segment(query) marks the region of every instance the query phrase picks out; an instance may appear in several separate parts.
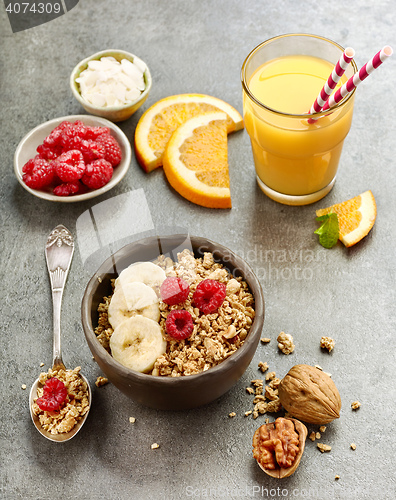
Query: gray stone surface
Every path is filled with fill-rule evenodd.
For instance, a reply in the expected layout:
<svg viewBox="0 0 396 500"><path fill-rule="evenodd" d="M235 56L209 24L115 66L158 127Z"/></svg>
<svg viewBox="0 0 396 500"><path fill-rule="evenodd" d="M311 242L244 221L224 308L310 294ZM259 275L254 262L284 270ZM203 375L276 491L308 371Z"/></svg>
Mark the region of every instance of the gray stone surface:
<svg viewBox="0 0 396 500"><path fill-rule="evenodd" d="M1 197L1 377L0 432L1 440L0 497L6 499L69 499L236 498L394 499L396 492L394 475L395 391L395 203L395 60L385 63L357 92L353 125L345 144L336 186L321 204L297 208L282 206L266 198L256 186L249 140L245 131L229 138L229 155L233 209L217 211L194 206L176 194L167 183L161 170L145 175L133 157L127 177L114 190L95 200L74 204L51 203L33 197L18 184L13 173L13 154L20 139L33 127L51 118L83 112L69 90L68 77L76 62L105 48L121 48L137 54L149 64L153 78L153 90L144 108L120 126L132 141L135 126L144 109L160 98L176 93L197 92L219 96L242 111L239 75L242 62L251 49L266 38L288 32L314 32L355 48L359 67L386 43L395 46L396 8L392 0L316 2L312 0L238 1L83 0L68 14L38 27L13 35L4 8L0 8L2 140L0 144L2 168ZM52 358L50 292L43 251L46 235L60 222L76 233L76 219L96 203L139 188L145 191L155 228L178 225L226 245L245 257L259 275L267 302L264 335L272 338L270 345L260 345L248 371L229 393L205 408L172 414L142 407L125 397L112 384L94 390L93 406L87 424L77 437L64 445L45 441L31 424L28 408L28 390L40 371L41 361L48 367ZM254 430L265 420L245 418L243 413L253 407L244 387L260 375L256 366L262 359L281 377L296 363L318 364L332 374L343 399L341 418L328 426L322 441L332 446L331 453L323 454L309 441L299 469L293 476L278 483L262 473L251 456L251 441ZM378 202L378 216L374 228L362 242L349 250L340 245L328 251L319 246L315 234L314 210L359 194L371 188ZM87 347L80 322L80 302L90 273L76 250L64 297L62 323L64 362L70 367L81 365L92 384L100 373ZM281 329L294 335L296 350L291 356L278 354L275 339ZM323 334L336 338L336 347L331 354L320 351L319 340ZM363 406L356 412L351 411L350 403L358 398ZM156 451L149 448L154 441L161 445ZM231 420L227 415L233 410L238 415ZM137 418L134 425L129 424L129 416Z"/></svg>

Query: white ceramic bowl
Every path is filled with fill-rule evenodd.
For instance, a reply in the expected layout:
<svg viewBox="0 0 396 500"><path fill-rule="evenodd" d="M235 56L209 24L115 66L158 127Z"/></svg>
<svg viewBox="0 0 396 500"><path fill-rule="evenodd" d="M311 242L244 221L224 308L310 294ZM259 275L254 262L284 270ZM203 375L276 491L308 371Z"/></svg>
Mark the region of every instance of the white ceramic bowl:
<svg viewBox="0 0 396 500"><path fill-rule="evenodd" d="M131 161L132 150L129 140L119 127L110 121L95 116L83 115L72 115L54 119L44 123L36 127L32 130L22 139L17 148L14 157L14 168L15 174L22 187L35 196L50 201L70 203L82 201L96 197L110 190L122 180L129 168ZM69 196L57 196L52 193L52 188L40 190L32 189L25 184L22 177L23 175L22 169L26 162L37 154L36 149L50 133L55 127L65 120L72 122L79 120L89 126L97 126L108 127L112 136L114 136L120 146L122 153L122 159L119 165L114 168L114 172L112 178L108 184L97 190L90 190L86 193Z"/></svg>
<svg viewBox="0 0 396 500"><path fill-rule="evenodd" d="M145 89L137 99L129 104L120 106L104 107L95 106L91 104L81 96L79 85L76 81L82 71L87 68L89 61L94 60L98 60L104 57L112 56L118 61L126 59L132 62L136 59L140 59L135 55L125 51L108 49L94 54L78 63L71 73L70 80L70 86L74 96L87 112L93 115L100 116L115 122L126 120L145 102L149 94L152 84L152 80L151 75L146 63L146 70L144 73L144 80L146 85Z"/></svg>

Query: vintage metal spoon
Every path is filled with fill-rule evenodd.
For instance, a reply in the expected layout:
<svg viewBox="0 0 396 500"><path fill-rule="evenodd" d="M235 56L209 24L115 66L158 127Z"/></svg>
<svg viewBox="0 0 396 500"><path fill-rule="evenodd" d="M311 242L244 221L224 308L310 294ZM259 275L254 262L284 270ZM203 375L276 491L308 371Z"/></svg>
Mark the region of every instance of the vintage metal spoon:
<svg viewBox="0 0 396 500"><path fill-rule="evenodd" d="M53 368L61 368L65 369L61 355L60 328L62 297L67 277L70 267L74 251L74 243L72 235L68 229L62 225L58 225L50 234L46 243L45 250L46 261L50 279L52 295L53 309ZM34 383L30 391L29 404L32 421L38 430L43 436L52 441L61 442L67 441L77 434L87 418L88 411L69 433L53 434L43 429L37 416L33 413L32 406L37 395L37 390L39 386L39 378ZM89 406L91 406L92 393L87 379L81 374L80 374L87 385L89 397Z"/></svg>

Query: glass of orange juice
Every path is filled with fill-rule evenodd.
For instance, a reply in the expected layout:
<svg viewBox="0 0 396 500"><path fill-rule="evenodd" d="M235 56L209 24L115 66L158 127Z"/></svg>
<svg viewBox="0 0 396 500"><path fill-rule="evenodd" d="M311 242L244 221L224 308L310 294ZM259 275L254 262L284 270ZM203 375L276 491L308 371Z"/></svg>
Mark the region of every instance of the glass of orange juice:
<svg viewBox="0 0 396 500"><path fill-rule="evenodd" d="M307 116L307 114L344 50L339 44L320 36L304 34L288 34L269 39L253 49L242 65L243 107L245 126L250 137L258 184L265 194L276 201L290 205L303 205L315 202L324 197L333 187L335 180L344 140L351 126L354 100L354 91L343 99L336 108ZM340 86L358 70L353 60L348 67L336 88Z"/></svg>

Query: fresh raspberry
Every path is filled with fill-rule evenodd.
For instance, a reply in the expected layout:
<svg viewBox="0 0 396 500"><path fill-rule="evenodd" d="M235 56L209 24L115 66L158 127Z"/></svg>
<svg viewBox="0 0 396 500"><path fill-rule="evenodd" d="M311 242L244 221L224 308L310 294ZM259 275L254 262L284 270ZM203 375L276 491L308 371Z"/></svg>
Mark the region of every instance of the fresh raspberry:
<svg viewBox="0 0 396 500"><path fill-rule="evenodd" d="M33 189L40 189L51 184L55 177L55 171L52 162L48 162L47 160L40 158L38 154L34 159L29 160L23 167L22 170L24 175L22 176L23 180L27 186Z"/></svg>
<svg viewBox="0 0 396 500"><path fill-rule="evenodd" d="M85 139L92 140L96 140L100 135L105 134L110 134L110 129L107 127L96 127L86 126L86 128Z"/></svg>
<svg viewBox="0 0 396 500"><path fill-rule="evenodd" d="M101 144L105 147L105 159L110 162L113 167L117 166L120 162L122 158L122 154L121 149L117 141L114 137L109 134L101 134L95 141Z"/></svg>
<svg viewBox="0 0 396 500"><path fill-rule="evenodd" d="M43 144L42 144L37 147L37 151L40 157L47 160L53 160L57 158L62 152L62 148L59 146L47 146Z"/></svg>
<svg viewBox="0 0 396 500"><path fill-rule="evenodd" d="M104 145L98 143L92 140L82 139L80 143L79 147L75 148L82 152L84 160L86 164L90 163L96 160L105 158L106 151Z"/></svg>
<svg viewBox="0 0 396 500"><path fill-rule="evenodd" d="M112 177L113 173L113 167L109 162L104 159L100 159L93 162L87 165L85 172L81 179L84 184L91 189L97 189L102 187L108 183Z"/></svg>
<svg viewBox="0 0 396 500"><path fill-rule="evenodd" d="M81 150L81 147L83 139L81 137L77 136L71 136L66 139L62 139L62 152L66 152L72 150Z"/></svg>
<svg viewBox="0 0 396 500"><path fill-rule="evenodd" d="M180 340L185 339L189 337L193 331L194 327L192 317L188 311L180 309L176 309L171 311L168 315L165 323L166 333L176 339Z"/></svg>
<svg viewBox="0 0 396 500"><path fill-rule="evenodd" d="M61 132L61 137L60 142L62 146L66 149L70 149L74 147L78 141L78 139L82 139L85 138L86 132L86 128L84 124L80 121L76 121L76 122L72 124L68 127L65 127Z"/></svg>
<svg viewBox="0 0 396 500"><path fill-rule="evenodd" d="M160 294L162 301L169 305L175 305L185 301L188 297L190 289L189 285L184 279L176 277L167 277L162 284L160 288Z"/></svg>
<svg viewBox="0 0 396 500"><path fill-rule="evenodd" d="M37 399L36 402L41 410L48 411L55 411L59 410L61 406L67 398L67 390L63 382L55 377L53 377L47 380L43 388L43 396Z"/></svg>
<svg viewBox="0 0 396 500"><path fill-rule="evenodd" d="M75 194L79 192L81 188L81 184L78 180L77 181L64 183L60 184L54 188L53 193L58 196L69 196Z"/></svg>
<svg viewBox="0 0 396 500"><path fill-rule="evenodd" d="M226 286L218 281L210 279L205 279L199 283L193 295L193 302L196 307L204 314L210 314L216 312L217 310L222 304L226 296Z"/></svg>
<svg viewBox="0 0 396 500"><path fill-rule="evenodd" d="M60 147L62 146L61 142L61 138L64 130L72 126L71 122L67 121L63 121L54 129L52 131L43 141L43 145L50 148L56 147Z"/></svg>
<svg viewBox="0 0 396 500"><path fill-rule="evenodd" d="M60 179L64 182L72 182L80 179L83 175L86 169L82 153L77 150L71 150L61 154L54 162L54 166L56 173Z"/></svg>

